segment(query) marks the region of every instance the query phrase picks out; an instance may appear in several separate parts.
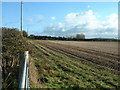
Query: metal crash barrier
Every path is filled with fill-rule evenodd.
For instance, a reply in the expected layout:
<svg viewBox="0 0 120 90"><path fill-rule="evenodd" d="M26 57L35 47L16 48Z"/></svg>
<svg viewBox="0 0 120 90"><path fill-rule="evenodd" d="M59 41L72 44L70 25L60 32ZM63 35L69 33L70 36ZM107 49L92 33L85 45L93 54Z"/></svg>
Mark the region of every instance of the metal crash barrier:
<svg viewBox="0 0 120 90"><path fill-rule="evenodd" d="M19 75L19 88L22 89L26 89L26 90L30 89L29 75L29 54L28 53L30 52L26 51L24 53L23 51L20 55L20 62Z"/></svg>

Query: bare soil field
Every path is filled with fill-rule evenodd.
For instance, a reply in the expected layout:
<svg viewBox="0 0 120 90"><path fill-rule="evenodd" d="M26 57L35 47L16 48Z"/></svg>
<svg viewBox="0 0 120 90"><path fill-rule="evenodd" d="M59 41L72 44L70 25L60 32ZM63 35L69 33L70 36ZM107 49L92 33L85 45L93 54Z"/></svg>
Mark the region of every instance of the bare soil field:
<svg viewBox="0 0 120 90"><path fill-rule="evenodd" d="M119 43L117 42L94 42L96 41L92 42L93 41L89 42L91 41L86 42L80 41L49 41L52 42L60 44L68 45L76 47L80 48L78 47L82 48L95 50L108 53L114 54L118 54L118 45L120 42Z"/></svg>
<svg viewBox="0 0 120 90"><path fill-rule="evenodd" d="M120 64L118 56L118 43L116 42L84 42L78 41L80 42L76 41L51 41L47 40L49 41L43 40L38 40L34 41L37 42L42 45L52 50L56 51L72 56L79 58L82 60L95 64L102 67L108 68L115 71L119 71L118 64Z"/></svg>

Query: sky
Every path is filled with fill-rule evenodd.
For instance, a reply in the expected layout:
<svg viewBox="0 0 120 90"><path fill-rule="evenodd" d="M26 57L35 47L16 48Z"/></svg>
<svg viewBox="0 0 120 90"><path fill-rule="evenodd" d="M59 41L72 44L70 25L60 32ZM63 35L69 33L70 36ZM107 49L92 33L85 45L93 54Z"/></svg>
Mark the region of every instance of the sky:
<svg viewBox="0 0 120 90"><path fill-rule="evenodd" d="M72 37L76 35L77 34L85 34L86 38L117 38L118 36L118 3L116 2L24 2L23 7L23 29L27 31L28 31L29 35L31 34L40 35L57 36L61 36ZM5 27L16 28L20 29L20 2L3 2L2 5L2 26Z"/></svg>

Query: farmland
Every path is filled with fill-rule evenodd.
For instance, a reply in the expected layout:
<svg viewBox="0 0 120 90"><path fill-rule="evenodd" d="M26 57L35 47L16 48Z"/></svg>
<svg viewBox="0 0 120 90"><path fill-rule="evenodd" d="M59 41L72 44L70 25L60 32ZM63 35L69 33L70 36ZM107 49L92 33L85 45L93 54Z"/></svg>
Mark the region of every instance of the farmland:
<svg viewBox="0 0 120 90"><path fill-rule="evenodd" d="M119 74L118 66L119 62L118 53L118 43L116 42L103 42L73 41L69 41L41 40L35 40L23 37L22 39L21 34L18 30L15 29L3 28L3 36L2 43L3 57L2 55L3 61L2 59L3 67L3 88L17 88L19 85L18 79L19 69L19 54L24 51L28 50L29 52L29 63L30 87L33 88L119 88L119 83L118 72Z"/></svg>
<svg viewBox="0 0 120 90"><path fill-rule="evenodd" d="M54 88L71 88L69 87L80 88L117 88L119 87L118 80L119 82L118 73L119 73L118 66L119 62L118 57L118 43L116 42L92 42L64 41L36 40L29 40L29 44L33 45L30 47L33 49L31 55L31 63L34 64L30 71L31 72L31 83L32 87ZM35 75L32 74L34 72ZM33 78L34 76L34 80Z"/></svg>
<svg viewBox="0 0 120 90"><path fill-rule="evenodd" d="M114 43L107 44L107 41L106 43L104 42L100 42L102 43L98 42L92 43L88 42L84 43L86 42L76 42L78 43L73 42L69 42L55 41L57 42L53 41L52 42L48 41L50 42L46 41L42 41L41 44L53 50L57 50L55 51L61 52L68 55L69 53L70 57L72 55L90 62L97 64L101 66L104 66L117 71L118 69L118 57L117 50L118 52L117 46L117 42L116 44Z"/></svg>
<svg viewBox="0 0 120 90"><path fill-rule="evenodd" d="M96 41L91 42L93 41L89 41L85 42L81 41L80 42L78 41L74 42L76 41L66 41L68 42L64 41L50 41L52 42L65 45L74 46L79 48L83 48L86 49L84 48L98 51L109 53L118 55L116 54L118 54L118 44L120 44L120 43L116 42L96 42L98 41L94 42Z"/></svg>

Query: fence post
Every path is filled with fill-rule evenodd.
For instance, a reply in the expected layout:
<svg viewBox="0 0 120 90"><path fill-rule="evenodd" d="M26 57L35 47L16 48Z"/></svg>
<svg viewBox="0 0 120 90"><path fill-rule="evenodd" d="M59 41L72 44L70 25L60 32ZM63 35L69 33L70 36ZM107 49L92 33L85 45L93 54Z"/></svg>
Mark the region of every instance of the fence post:
<svg viewBox="0 0 120 90"><path fill-rule="evenodd" d="M28 76L29 73L28 68L29 70L28 64L29 66L29 58L28 53L30 52L26 51L21 53L20 54L20 61L19 74L19 87L20 89L27 88L25 89L29 88L29 74Z"/></svg>

